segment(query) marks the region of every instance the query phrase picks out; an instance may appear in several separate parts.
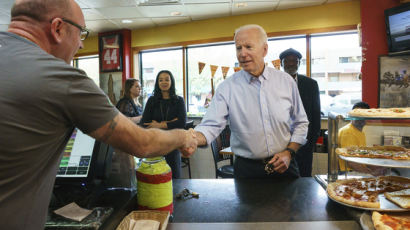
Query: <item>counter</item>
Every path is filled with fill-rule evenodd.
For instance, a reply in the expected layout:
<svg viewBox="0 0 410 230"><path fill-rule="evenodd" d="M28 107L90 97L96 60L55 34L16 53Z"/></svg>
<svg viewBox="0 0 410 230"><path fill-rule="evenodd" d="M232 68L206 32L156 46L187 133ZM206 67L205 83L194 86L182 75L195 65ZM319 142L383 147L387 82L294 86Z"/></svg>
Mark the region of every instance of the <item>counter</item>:
<svg viewBox="0 0 410 230"><path fill-rule="evenodd" d="M349 209L329 200L324 189L312 178L298 178L300 179L275 181L258 179L246 180L222 179L179 179L173 181L174 205L174 213L169 225L168 230L184 229L272 229L272 226L277 226L273 229L299 229L303 227L304 230L313 229L361 229L352 216ZM200 194L200 199L179 200L175 198L177 193L181 192L185 187ZM126 212L122 209L120 214L116 213L104 223L103 229L109 229L119 223ZM136 208L136 199L132 199L127 206Z"/></svg>

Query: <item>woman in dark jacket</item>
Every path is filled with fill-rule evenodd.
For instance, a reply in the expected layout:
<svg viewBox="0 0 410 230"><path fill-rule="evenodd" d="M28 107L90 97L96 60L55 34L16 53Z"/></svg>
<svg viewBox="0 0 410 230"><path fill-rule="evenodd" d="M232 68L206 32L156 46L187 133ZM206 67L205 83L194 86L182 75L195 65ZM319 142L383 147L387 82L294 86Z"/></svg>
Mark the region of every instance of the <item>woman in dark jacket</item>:
<svg viewBox="0 0 410 230"><path fill-rule="evenodd" d="M125 81L124 90L124 94L123 98L119 101L118 102L116 106L119 111L136 123L139 123L141 119L142 111L142 107L137 100L140 95L141 89L141 87L138 80L136 79L130 78Z"/></svg>
<svg viewBox="0 0 410 230"><path fill-rule="evenodd" d="M171 72L167 70L162 70L157 74L153 95L148 100L140 123L149 128L172 129L179 128L183 129L186 121L186 113L184 101L182 97L176 95L175 90L175 81ZM181 170L181 158L179 150L174 150L165 156L167 162L170 166L172 170L173 178L180 178Z"/></svg>

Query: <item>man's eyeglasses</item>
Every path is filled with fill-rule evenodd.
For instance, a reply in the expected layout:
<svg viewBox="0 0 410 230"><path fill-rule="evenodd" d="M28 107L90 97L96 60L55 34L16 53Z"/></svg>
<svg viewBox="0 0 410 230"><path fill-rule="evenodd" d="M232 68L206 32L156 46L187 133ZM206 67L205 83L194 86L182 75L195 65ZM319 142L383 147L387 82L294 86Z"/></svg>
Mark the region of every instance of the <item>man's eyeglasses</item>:
<svg viewBox="0 0 410 230"><path fill-rule="evenodd" d="M60 18L65 22L68 23L78 28L79 30L80 28L80 38L82 41L86 39L87 38L89 34L89 30L70 20L64 18Z"/></svg>

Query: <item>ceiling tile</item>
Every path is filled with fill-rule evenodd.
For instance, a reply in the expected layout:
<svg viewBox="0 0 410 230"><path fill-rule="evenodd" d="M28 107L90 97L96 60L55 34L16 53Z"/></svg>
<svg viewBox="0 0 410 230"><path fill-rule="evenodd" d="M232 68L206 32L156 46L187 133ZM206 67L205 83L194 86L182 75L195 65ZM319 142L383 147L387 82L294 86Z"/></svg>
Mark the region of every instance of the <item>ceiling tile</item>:
<svg viewBox="0 0 410 230"><path fill-rule="evenodd" d="M187 16L186 10L185 9L183 5L169 5L167 6L139 6L138 9L142 16L147 17L169 17L171 20L171 12L181 12L181 15L179 16Z"/></svg>
<svg viewBox="0 0 410 230"><path fill-rule="evenodd" d="M5 13L0 12L0 24L8 24L10 23L10 19L11 19L9 15L3 14Z"/></svg>
<svg viewBox="0 0 410 230"><path fill-rule="evenodd" d="M245 7L238 7L234 4L232 7L232 15L236 15L247 14L262 12L270 11L274 10L277 4L277 1L273 2L274 1L266 2L260 2L262 1L255 2L251 2L247 1L247 6Z"/></svg>
<svg viewBox="0 0 410 230"><path fill-rule="evenodd" d="M280 10L295 8L307 7L310 6L318 5L322 4L318 1L310 0L289 0L285 1L280 1L278 7L275 9Z"/></svg>
<svg viewBox="0 0 410 230"><path fill-rule="evenodd" d="M117 25L123 29L125 29L125 28L133 30L134 29L140 29L152 27L156 26L152 20L148 18L146 18L130 19L132 18L128 19L133 21L130 23L126 23L126 24L121 22L121 19L115 19L111 20L114 21Z"/></svg>
<svg viewBox="0 0 410 230"><path fill-rule="evenodd" d="M161 18L152 18L152 20L156 25L160 26L171 25L176 24L183 23L191 21L189 17L165 17Z"/></svg>
<svg viewBox="0 0 410 230"><path fill-rule="evenodd" d="M109 20L93 20L91 21L86 21L87 28L92 32L94 33L103 32L121 29L117 25Z"/></svg>
<svg viewBox="0 0 410 230"><path fill-rule="evenodd" d="M13 0L1 0L0 3L0 7L1 9L5 9L6 12L10 13L10 11L15 1Z"/></svg>
<svg viewBox="0 0 410 230"><path fill-rule="evenodd" d="M105 17L98 11L94 9L84 9L82 10L84 15L85 20L98 20L105 19Z"/></svg>
<svg viewBox="0 0 410 230"><path fill-rule="evenodd" d="M185 5L185 8L187 12L190 16L192 20L201 20L210 18L221 17L225 17L230 15L231 8L230 3L216 3L212 4L191 4Z"/></svg>
<svg viewBox="0 0 410 230"><path fill-rule="evenodd" d="M136 18L143 17L143 16L139 11L137 7L110 7L108 8L101 8L95 9L98 11L105 17L109 19L113 19L130 18Z"/></svg>
<svg viewBox="0 0 410 230"><path fill-rule="evenodd" d="M348 1L350 0L326 0L325 3L332 3L337 2Z"/></svg>
<svg viewBox="0 0 410 230"><path fill-rule="evenodd" d="M7 31L8 27L8 24L0 24L0 31Z"/></svg>
<svg viewBox="0 0 410 230"><path fill-rule="evenodd" d="M205 4L222 3L231 3L231 0L181 0L182 3L187 4Z"/></svg>
<svg viewBox="0 0 410 230"><path fill-rule="evenodd" d="M80 3L80 7L87 6L90 8L100 8L113 7L124 6L122 7L129 6L136 6L136 2L133 0L75 0Z"/></svg>

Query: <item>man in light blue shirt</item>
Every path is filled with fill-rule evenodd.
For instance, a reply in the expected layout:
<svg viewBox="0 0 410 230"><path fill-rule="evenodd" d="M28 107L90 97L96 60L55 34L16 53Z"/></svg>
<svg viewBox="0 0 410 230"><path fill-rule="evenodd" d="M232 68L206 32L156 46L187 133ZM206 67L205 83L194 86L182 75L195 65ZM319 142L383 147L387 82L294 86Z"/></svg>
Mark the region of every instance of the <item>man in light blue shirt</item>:
<svg viewBox="0 0 410 230"><path fill-rule="evenodd" d="M210 144L220 133L229 122L231 132L231 148L235 155L234 170L234 178L285 177L300 177L294 158L294 154L302 144L306 142L308 122L296 84L292 77L286 73L265 66L264 58L268 52L267 35L263 28L257 25L245 25L235 31L235 42L237 58L243 69L221 83L217 90L209 108L201 123L195 128L199 146ZM265 169L266 163L270 164L275 172L269 174Z"/></svg>

